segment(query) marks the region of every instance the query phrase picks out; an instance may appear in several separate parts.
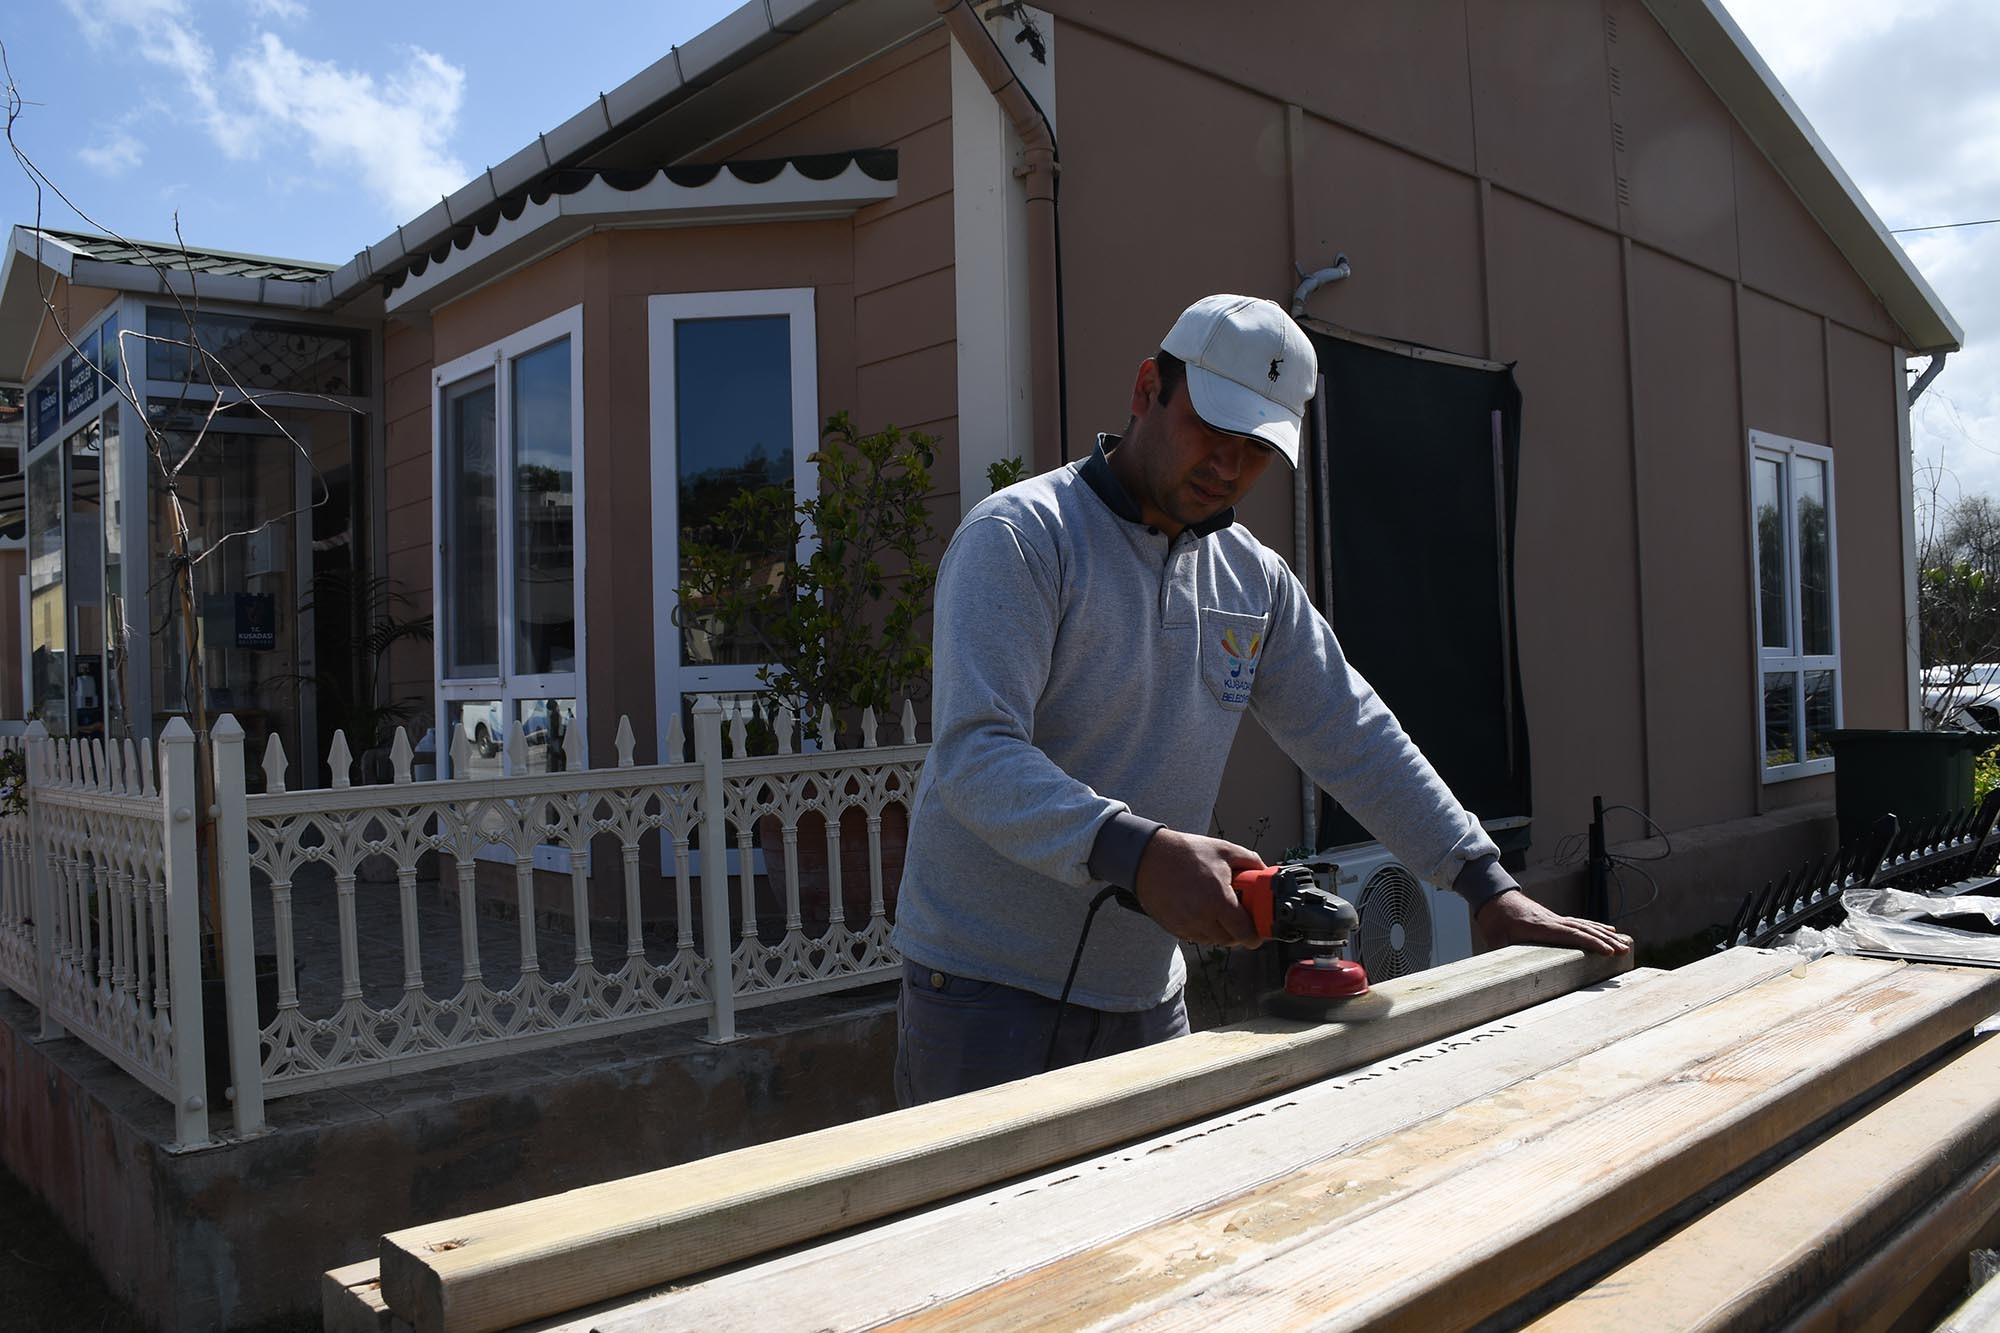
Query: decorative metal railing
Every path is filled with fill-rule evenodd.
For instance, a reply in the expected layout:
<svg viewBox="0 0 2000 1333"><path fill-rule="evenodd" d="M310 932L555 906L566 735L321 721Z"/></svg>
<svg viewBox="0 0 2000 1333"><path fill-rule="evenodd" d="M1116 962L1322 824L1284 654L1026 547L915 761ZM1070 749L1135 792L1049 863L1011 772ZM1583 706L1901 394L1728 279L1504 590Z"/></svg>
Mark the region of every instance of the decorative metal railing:
<svg viewBox="0 0 2000 1333"><path fill-rule="evenodd" d="M1893 887L1913 891L1935 889L1992 871L2000 856L2000 792L1992 793L1975 806L1904 824L1894 815L1883 815L1867 833L1746 895L1720 947L1765 945L1794 930L1831 917L1840 909L1843 893L1853 889Z"/></svg>
<svg viewBox="0 0 2000 1333"><path fill-rule="evenodd" d="M711 1040L733 1040L738 1008L890 979L899 965L888 935L908 807L925 754L909 704L901 712L901 745L881 745L873 713L863 715L859 747L796 751L794 718L776 719L777 755L748 756L748 710L704 697L695 707L693 747L674 718L661 765L635 766L632 727L620 719L614 766L586 770L575 730L556 749L532 744L517 722L506 742L516 776L414 782L410 741L398 732L387 785L353 786L346 738L334 738L331 788L287 791L288 760L274 737L261 760L264 792L247 791L243 730L227 716L212 728L214 844L206 863L196 846L194 733L176 721L155 748L57 740L29 728L30 812L0 819L0 983L42 1006L45 1030L68 1030L174 1102L182 1145L208 1141L200 981L204 899L214 890L222 1010L208 1038L226 1051L236 1134L262 1129L265 1099L676 1021L706 1021ZM471 749L461 731L454 741L454 772L471 772ZM816 735L834 737L834 718L823 713Z"/></svg>
<svg viewBox="0 0 2000 1333"><path fill-rule="evenodd" d="M29 869L33 854L26 811L0 813L0 983L34 1004L40 999L33 909ZM0 754L24 754L24 742L16 737L0 738Z"/></svg>

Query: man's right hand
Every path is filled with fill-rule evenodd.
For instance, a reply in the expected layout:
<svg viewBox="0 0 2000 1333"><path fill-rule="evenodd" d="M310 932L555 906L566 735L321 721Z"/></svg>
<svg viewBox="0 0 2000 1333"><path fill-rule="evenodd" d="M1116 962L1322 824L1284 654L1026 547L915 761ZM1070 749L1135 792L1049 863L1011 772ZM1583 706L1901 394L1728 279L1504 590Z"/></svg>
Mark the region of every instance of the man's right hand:
<svg viewBox="0 0 2000 1333"><path fill-rule="evenodd" d="M1262 940L1232 888L1234 874L1265 866L1256 852L1222 840L1160 828L1147 843L1138 867L1133 891L1152 920L1174 936L1196 944L1255 948Z"/></svg>

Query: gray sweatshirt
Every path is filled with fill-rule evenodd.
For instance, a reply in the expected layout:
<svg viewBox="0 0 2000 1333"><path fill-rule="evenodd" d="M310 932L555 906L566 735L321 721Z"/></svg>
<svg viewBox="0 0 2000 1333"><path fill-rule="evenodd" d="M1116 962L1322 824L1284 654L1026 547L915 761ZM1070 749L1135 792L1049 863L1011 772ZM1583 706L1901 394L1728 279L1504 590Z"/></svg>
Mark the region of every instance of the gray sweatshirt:
<svg viewBox="0 0 2000 1333"><path fill-rule="evenodd" d="M1225 513L1172 539L1147 526L1109 469L1102 443L1092 458L1022 482L982 501L966 516L942 560L935 602L934 740L916 794L893 939L903 955L930 968L1059 996L1094 888L1109 882L1130 888L1144 844L1158 827L1206 833L1238 723L1250 711L1285 752L1410 867L1434 884L1496 876L1493 842L1463 809L1366 682L1348 666L1332 631L1284 562ZM1162 1003L1185 981L1177 941L1146 917L1108 904L1096 917L1071 997L1076 1004L1118 1012Z"/></svg>

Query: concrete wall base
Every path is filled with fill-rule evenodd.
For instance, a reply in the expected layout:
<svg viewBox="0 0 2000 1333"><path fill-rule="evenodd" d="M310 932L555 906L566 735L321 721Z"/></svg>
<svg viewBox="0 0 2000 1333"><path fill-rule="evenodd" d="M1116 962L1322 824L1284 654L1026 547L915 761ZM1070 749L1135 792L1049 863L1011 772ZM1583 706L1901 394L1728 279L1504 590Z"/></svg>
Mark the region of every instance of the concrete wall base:
<svg viewBox="0 0 2000 1333"><path fill-rule="evenodd" d="M1621 908L1614 888L1613 911L1617 925L1644 945L1658 945L1686 938L1715 925L1728 926L1747 894L1837 847L1837 833L1831 800L1671 833L1671 856L1642 865L1658 884L1659 896L1648 904L1651 887L1630 869L1623 873L1625 902ZM1587 914L1588 868L1580 862L1566 866L1545 862L1515 873L1526 891L1550 907L1570 914ZM1608 851L1638 860L1660 854L1663 845L1655 839L1612 844ZM1620 814L1615 828L1629 827L1632 815Z"/></svg>
<svg viewBox="0 0 2000 1333"><path fill-rule="evenodd" d="M372 1256L382 1232L650 1170L892 1109L894 990L882 985L843 996L800 1001L739 1013L740 1041L710 1046L688 1025L522 1054L272 1102L271 1133L185 1154L171 1152L172 1122L166 1105L74 1038L38 1044L34 1009L0 989L0 1159L42 1197L87 1248L113 1289L164 1330L214 1330L319 1308L321 1272Z"/></svg>

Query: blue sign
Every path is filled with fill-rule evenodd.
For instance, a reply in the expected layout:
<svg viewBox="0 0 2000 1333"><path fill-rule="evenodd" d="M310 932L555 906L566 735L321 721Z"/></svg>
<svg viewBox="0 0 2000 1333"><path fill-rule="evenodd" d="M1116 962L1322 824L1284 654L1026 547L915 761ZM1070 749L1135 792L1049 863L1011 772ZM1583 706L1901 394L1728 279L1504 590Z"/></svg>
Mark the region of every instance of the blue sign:
<svg viewBox="0 0 2000 1333"><path fill-rule="evenodd" d="M99 354L99 334L93 332L77 344L78 350L65 357L62 366L62 415L65 421L74 417L94 402L98 394L100 379L98 366Z"/></svg>
<svg viewBox="0 0 2000 1333"><path fill-rule="evenodd" d="M31 447L41 441L54 438L59 431L62 419L59 393L60 389L58 372L52 370L31 390L28 415L29 443Z"/></svg>

